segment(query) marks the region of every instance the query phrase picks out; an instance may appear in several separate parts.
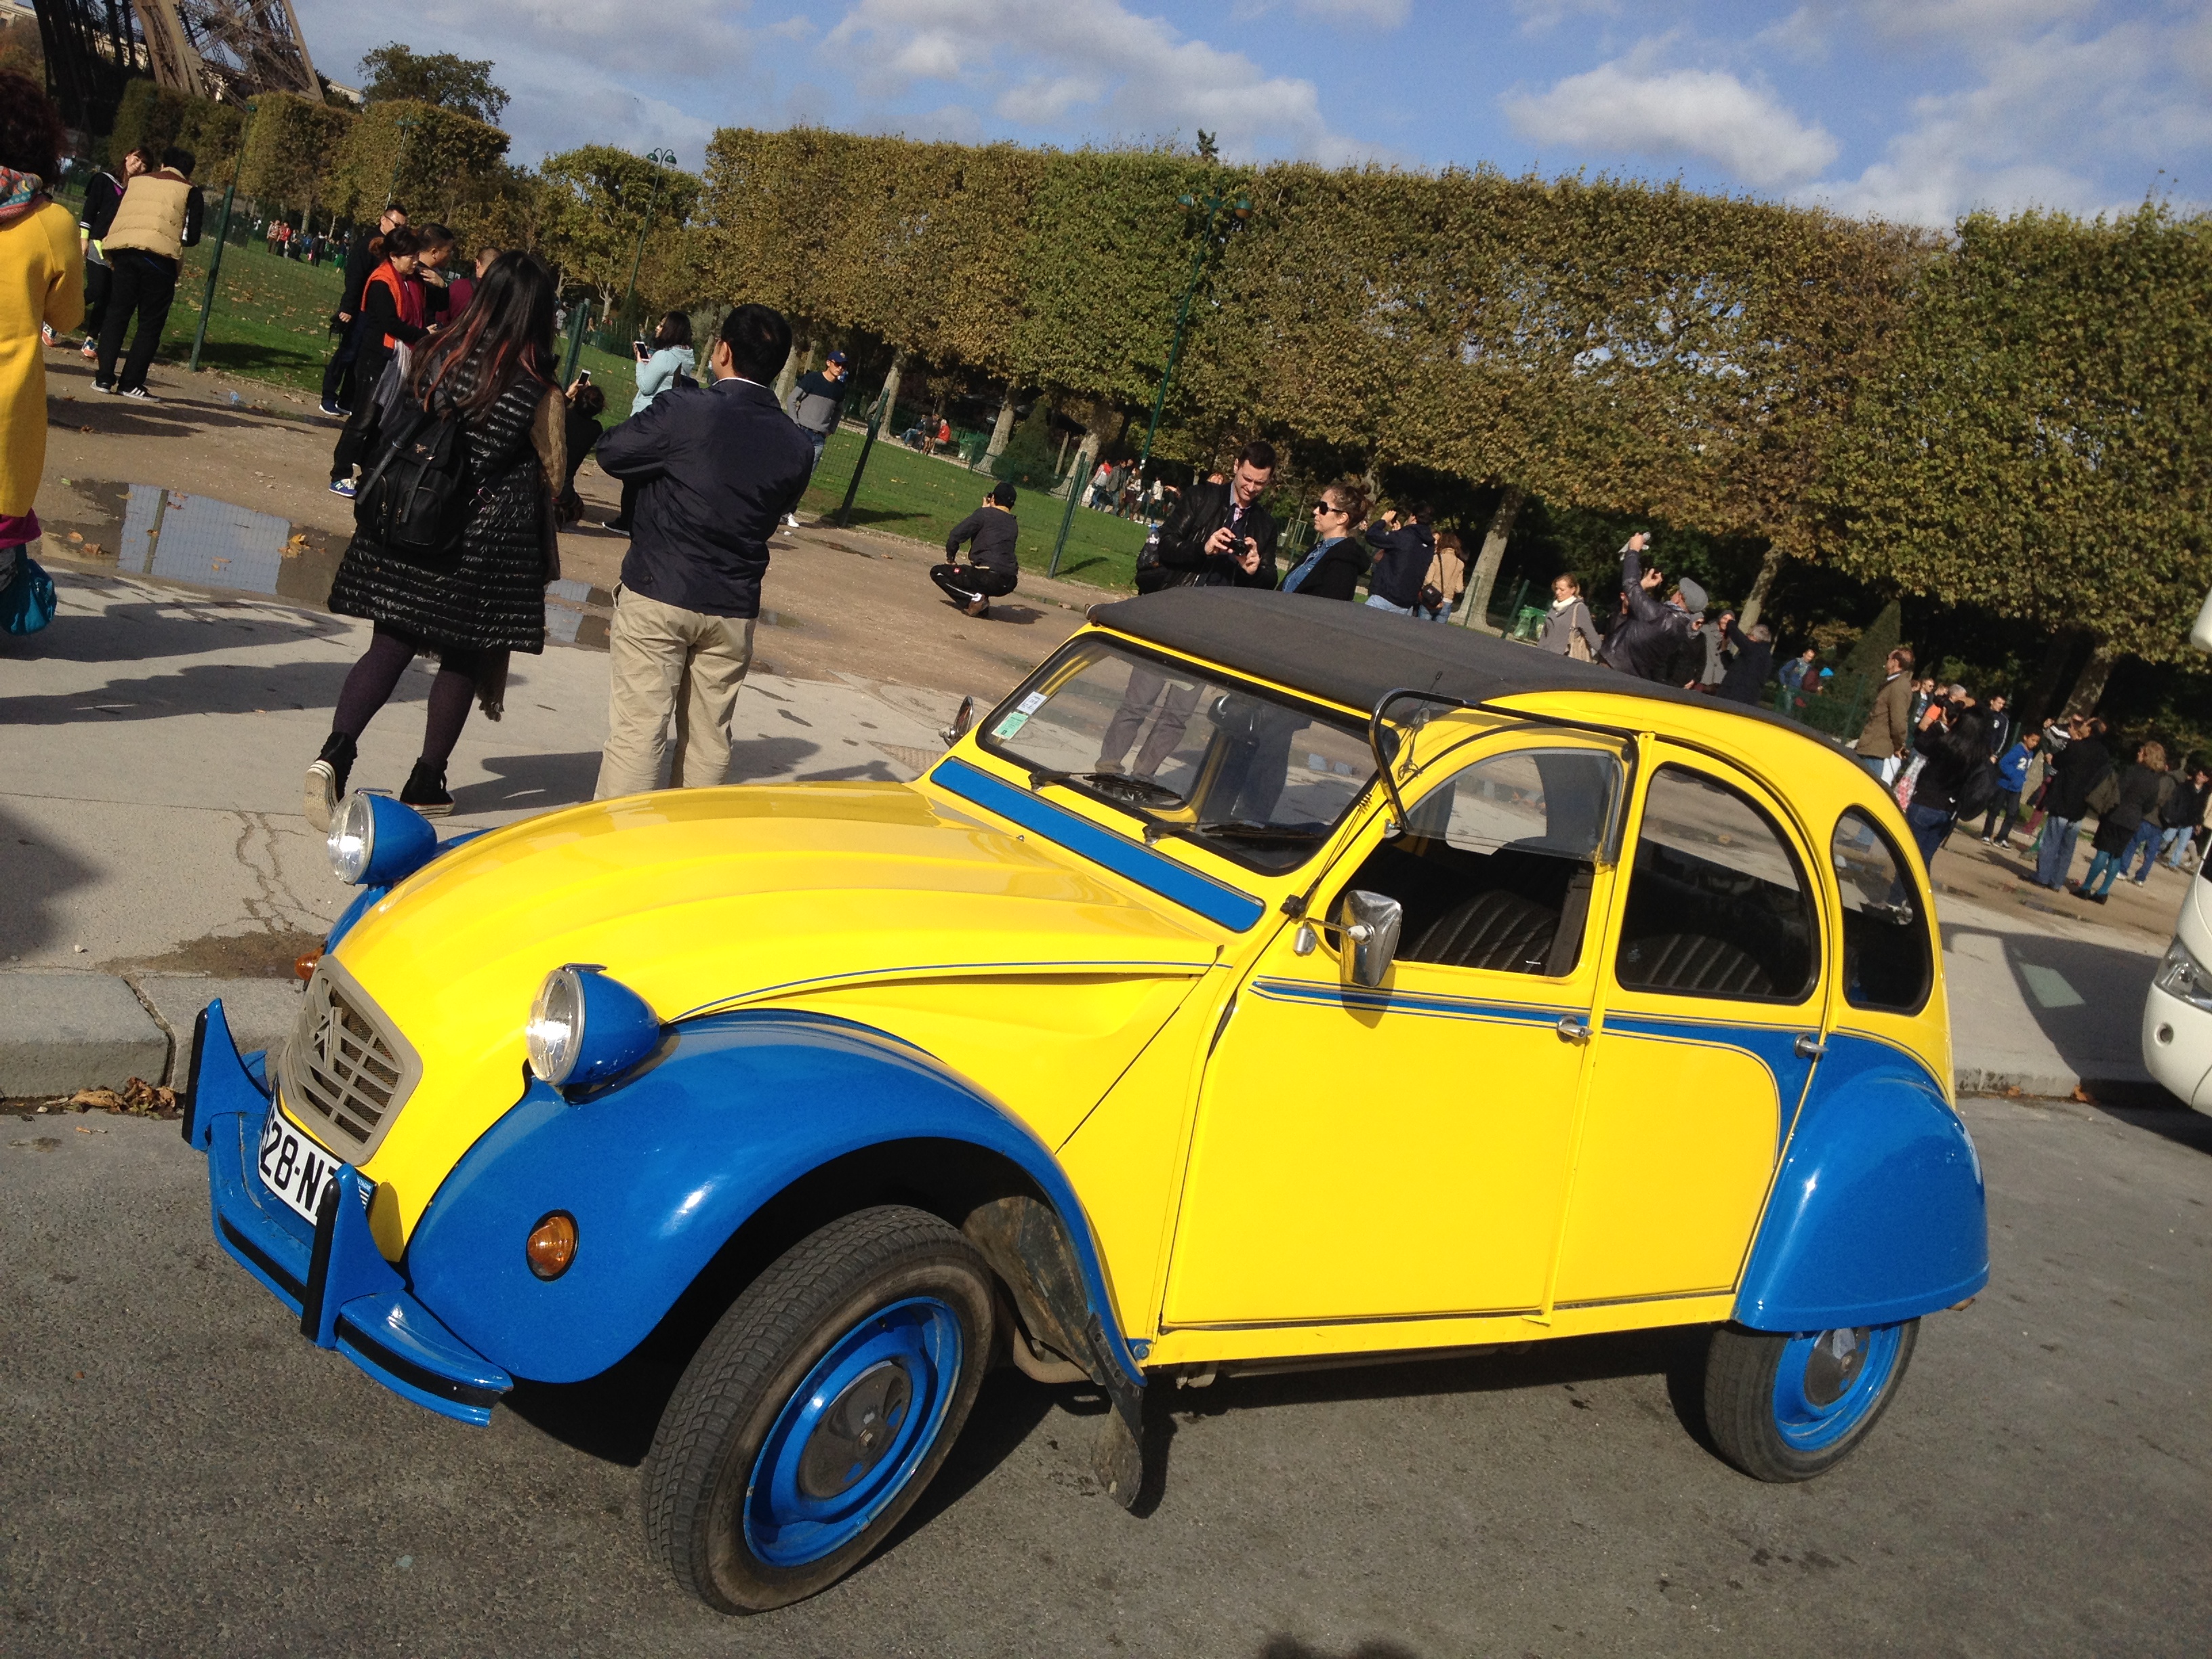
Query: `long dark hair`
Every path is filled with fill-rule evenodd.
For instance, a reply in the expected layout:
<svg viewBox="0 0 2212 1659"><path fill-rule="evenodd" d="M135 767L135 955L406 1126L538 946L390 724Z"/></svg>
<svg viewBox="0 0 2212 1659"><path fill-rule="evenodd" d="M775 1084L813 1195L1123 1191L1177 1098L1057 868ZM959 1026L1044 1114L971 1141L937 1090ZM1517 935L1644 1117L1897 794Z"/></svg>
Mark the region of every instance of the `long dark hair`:
<svg viewBox="0 0 2212 1659"><path fill-rule="evenodd" d="M554 357L555 282L548 267L532 254L510 251L495 261L479 282L469 307L449 334L415 356L410 391L425 409L437 398L465 414L486 410L525 375L550 386Z"/></svg>
<svg viewBox="0 0 2212 1659"><path fill-rule="evenodd" d="M690 347L692 343L692 329L688 313L672 310L665 314L656 330L653 342L657 349L674 346Z"/></svg>
<svg viewBox="0 0 2212 1659"><path fill-rule="evenodd" d="M55 185L66 137L61 115L38 82L11 71L0 74L0 166L36 175L49 190Z"/></svg>

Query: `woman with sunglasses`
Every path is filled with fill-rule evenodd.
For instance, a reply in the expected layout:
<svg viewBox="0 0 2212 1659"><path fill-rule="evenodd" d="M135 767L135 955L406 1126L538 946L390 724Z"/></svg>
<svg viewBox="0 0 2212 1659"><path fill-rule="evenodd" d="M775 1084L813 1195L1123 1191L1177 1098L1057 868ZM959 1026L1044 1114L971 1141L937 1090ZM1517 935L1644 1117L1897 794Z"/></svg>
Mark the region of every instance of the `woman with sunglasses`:
<svg viewBox="0 0 2212 1659"><path fill-rule="evenodd" d="M1368 568L1369 549L1353 532L1362 524L1371 504L1362 482L1347 477L1326 487L1311 510L1317 544L1284 580L1279 591L1346 601L1353 599L1358 581Z"/></svg>

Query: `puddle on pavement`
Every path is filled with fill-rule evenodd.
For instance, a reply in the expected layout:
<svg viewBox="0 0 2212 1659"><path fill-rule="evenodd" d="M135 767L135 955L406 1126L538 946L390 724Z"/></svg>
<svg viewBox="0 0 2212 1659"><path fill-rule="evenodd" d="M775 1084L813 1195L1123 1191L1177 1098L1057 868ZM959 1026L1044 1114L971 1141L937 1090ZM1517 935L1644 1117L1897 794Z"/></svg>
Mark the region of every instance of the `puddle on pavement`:
<svg viewBox="0 0 2212 1659"><path fill-rule="evenodd" d="M45 532L40 555L82 568L146 577L214 592L262 595L323 610L349 538L209 497L147 484L78 479L61 481L68 492L41 514ZM562 580L547 584L545 617L548 638L589 648L605 650L614 599L607 590L581 581Z"/></svg>

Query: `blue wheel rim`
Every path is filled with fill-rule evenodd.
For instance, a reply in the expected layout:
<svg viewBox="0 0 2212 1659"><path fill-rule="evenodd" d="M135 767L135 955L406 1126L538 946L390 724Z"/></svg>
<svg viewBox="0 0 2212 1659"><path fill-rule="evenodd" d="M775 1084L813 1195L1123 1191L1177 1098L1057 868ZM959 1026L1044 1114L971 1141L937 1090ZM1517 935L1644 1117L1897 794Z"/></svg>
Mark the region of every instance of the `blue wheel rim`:
<svg viewBox="0 0 2212 1659"><path fill-rule="evenodd" d="M1894 1371L1902 1343L1900 1325L1807 1333L1790 1339L1777 1364L1773 1394L1774 1425L1784 1443L1799 1452L1826 1450L1850 1435L1881 1398Z"/></svg>
<svg viewBox="0 0 2212 1659"><path fill-rule="evenodd" d="M763 1443L749 1480L742 1515L745 1540L757 1559L778 1568L804 1566L834 1553L863 1534L903 1489L939 1437L960 1376L963 1344L959 1317L950 1305L934 1297L915 1297L875 1310L838 1338L785 1404Z"/></svg>

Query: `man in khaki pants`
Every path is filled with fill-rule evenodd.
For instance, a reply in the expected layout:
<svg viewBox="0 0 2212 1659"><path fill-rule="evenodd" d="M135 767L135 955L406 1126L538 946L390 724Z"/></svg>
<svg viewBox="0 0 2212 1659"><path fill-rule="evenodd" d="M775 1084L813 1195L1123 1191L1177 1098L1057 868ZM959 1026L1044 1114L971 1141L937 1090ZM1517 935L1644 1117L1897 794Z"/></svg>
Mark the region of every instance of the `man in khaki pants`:
<svg viewBox="0 0 2212 1659"><path fill-rule="evenodd" d="M641 485L611 628L609 736L594 795L602 799L658 787L672 714L676 735L667 781L672 787L713 787L724 781L730 757L730 722L749 661L771 534L804 493L814 459L809 438L779 408L771 386L790 351L790 326L776 311L748 304L731 311L708 356L709 386L672 388L600 440L594 453L606 473Z"/></svg>

